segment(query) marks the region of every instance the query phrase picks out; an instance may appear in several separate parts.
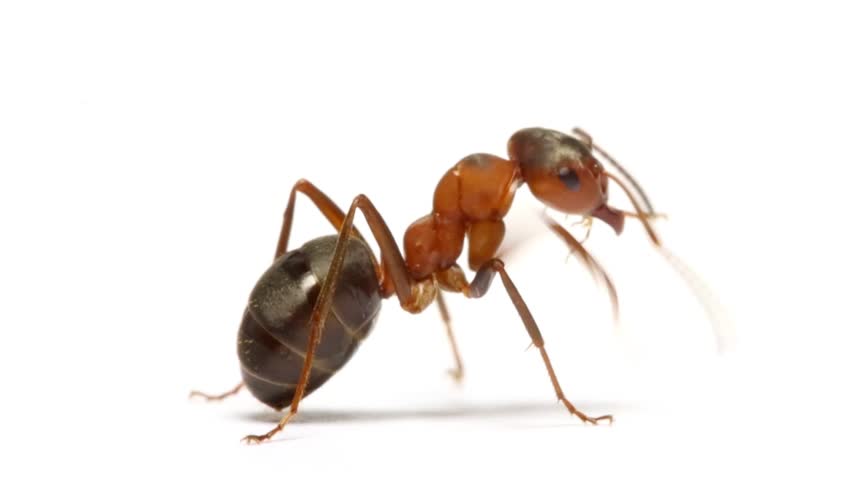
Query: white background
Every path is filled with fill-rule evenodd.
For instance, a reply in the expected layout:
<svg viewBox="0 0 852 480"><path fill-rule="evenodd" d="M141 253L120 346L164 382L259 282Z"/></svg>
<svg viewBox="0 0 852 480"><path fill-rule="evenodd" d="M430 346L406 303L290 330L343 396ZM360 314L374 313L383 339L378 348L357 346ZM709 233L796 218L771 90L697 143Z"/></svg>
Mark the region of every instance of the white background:
<svg viewBox="0 0 852 480"><path fill-rule="evenodd" d="M849 12L815 2L750 2L580 4L531 2L403 6L370 2L32 2L4 2L0 10L0 281L2 478L57 476L235 478L452 478L459 476L529 478L762 476L782 472L819 479L848 475L850 316L848 312L850 128L852 117ZM412 317L388 300L374 333L340 374L304 402L301 416L270 444L248 447L238 441L244 434L266 432L280 417L245 393L220 405L187 401L189 389L224 390L239 380L234 340L244 300L271 258L290 185L308 177L344 206L358 193L369 194L400 241L407 224L429 211L432 189L444 171L466 154L483 151L502 155L511 132L532 125L567 130L584 126L638 178L670 221L658 223L664 241L712 285L736 330L733 352L717 356L709 323L695 300L633 221L619 238L599 223L586 244L612 274L622 299L621 327L614 328L605 296L560 243L530 220L540 207L524 187L508 219L510 235L527 246L506 262L539 322L567 395L590 415L615 414L613 427L582 427L556 403L544 370L498 281L484 300L449 299L468 375L459 389L444 375L452 360L436 309ZM331 230L303 198L297 206L294 245Z"/></svg>

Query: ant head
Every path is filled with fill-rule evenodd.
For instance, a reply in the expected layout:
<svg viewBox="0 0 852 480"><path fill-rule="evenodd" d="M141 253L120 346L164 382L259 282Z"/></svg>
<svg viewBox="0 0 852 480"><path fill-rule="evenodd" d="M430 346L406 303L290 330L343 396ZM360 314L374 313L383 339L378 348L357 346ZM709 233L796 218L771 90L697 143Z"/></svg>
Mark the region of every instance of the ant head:
<svg viewBox="0 0 852 480"><path fill-rule="evenodd" d="M601 164L593 155L588 144L576 138L557 131L540 128L528 128L516 132L510 139L508 144L509 158L519 164L524 181L528 183L533 195L546 205L560 212L595 217L603 220L618 233L622 231L624 220L623 213L612 209L606 205L608 198L608 179Z"/></svg>

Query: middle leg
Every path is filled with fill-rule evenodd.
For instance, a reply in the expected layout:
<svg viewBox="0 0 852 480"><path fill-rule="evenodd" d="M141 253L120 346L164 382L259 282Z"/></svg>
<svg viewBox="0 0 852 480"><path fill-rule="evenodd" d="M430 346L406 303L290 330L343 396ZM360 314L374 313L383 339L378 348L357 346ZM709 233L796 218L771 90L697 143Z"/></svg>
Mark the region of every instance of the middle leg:
<svg viewBox="0 0 852 480"><path fill-rule="evenodd" d="M500 259L494 258L483 265L477 272L472 282L468 283L462 271L457 265L443 273L447 278L447 282L456 285L461 292L468 298L480 298L486 294L495 275L499 274L505 289L513 303L534 345L538 350L544 363L558 400L566 407L571 414L575 415L584 422L595 424L606 419L611 424L613 420L612 414L595 417L590 417L575 407L564 394L544 345L544 340L539 328L525 302L506 271L503 263Z"/></svg>
<svg viewBox="0 0 852 480"><path fill-rule="evenodd" d="M444 325L445 325L447 334L451 347L455 363L455 368L448 371L450 375L457 383L461 383L464 373L463 364L451 324L451 318L444 298L442 292L438 290L436 299Z"/></svg>

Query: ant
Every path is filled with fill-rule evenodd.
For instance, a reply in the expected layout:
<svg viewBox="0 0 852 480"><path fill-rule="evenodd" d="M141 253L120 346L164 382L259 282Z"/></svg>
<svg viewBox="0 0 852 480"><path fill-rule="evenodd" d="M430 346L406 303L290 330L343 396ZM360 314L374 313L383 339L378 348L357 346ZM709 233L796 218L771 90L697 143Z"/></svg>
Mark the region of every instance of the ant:
<svg viewBox="0 0 852 480"><path fill-rule="evenodd" d="M470 299L484 296L498 274L544 364L559 401L584 423L613 422L612 415L589 416L574 406L564 394L546 350L544 339L530 311L497 253L507 231L503 219L511 208L516 190L526 182L534 196L552 210L605 221L618 235L623 231L626 216L639 219L654 246L664 250L649 220L658 217L637 181L582 130L574 129L571 135L545 128L529 128L516 131L508 141L508 159L485 153L470 154L451 167L439 181L434 193L432 212L410 224L403 237L403 255L386 223L370 199L362 194L355 197L346 213L309 180L299 180L291 189L273 262L251 292L238 335L238 350L243 380L233 390L214 396L195 391L189 395L218 401L247 387L257 399L279 411L289 406L288 414L268 433L244 437L247 443L260 443L280 432L297 413L301 401L343 367L372 328L383 300L395 295L402 309L417 314L436 301L447 331L456 364L452 377L461 380L463 368L442 291L460 293ZM296 249L287 251L297 191L309 198L339 234L315 239ZM594 276L605 284L617 317L617 297L614 286L600 265L571 233L548 217L543 217L549 228L571 248ZM381 252L379 262L353 223L356 211L361 210ZM625 192L636 212L621 211L608 204L610 180ZM457 263L467 237L469 267L475 274L471 282ZM624 179L606 171L594 152L607 160Z"/></svg>

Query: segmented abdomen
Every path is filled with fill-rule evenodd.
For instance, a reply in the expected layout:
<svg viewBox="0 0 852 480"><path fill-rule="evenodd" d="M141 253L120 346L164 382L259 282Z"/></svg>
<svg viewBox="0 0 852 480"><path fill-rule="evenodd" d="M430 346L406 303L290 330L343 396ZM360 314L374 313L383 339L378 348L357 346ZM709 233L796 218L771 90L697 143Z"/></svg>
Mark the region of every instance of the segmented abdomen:
<svg viewBox="0 0 852 480"><path fill-rule="evenodd" d="M310 316L321 286L325 280L337 235L315 239L277 259L260 279L251 294L238 334L238 353L245 384L256 398L275 409L281 409L291 404L303 366L310 330ZM323 384L349 360L371 329L380 309L379 284L367 245L355 238L351 238L330 311L315 353L306 395Z"/></svg>

